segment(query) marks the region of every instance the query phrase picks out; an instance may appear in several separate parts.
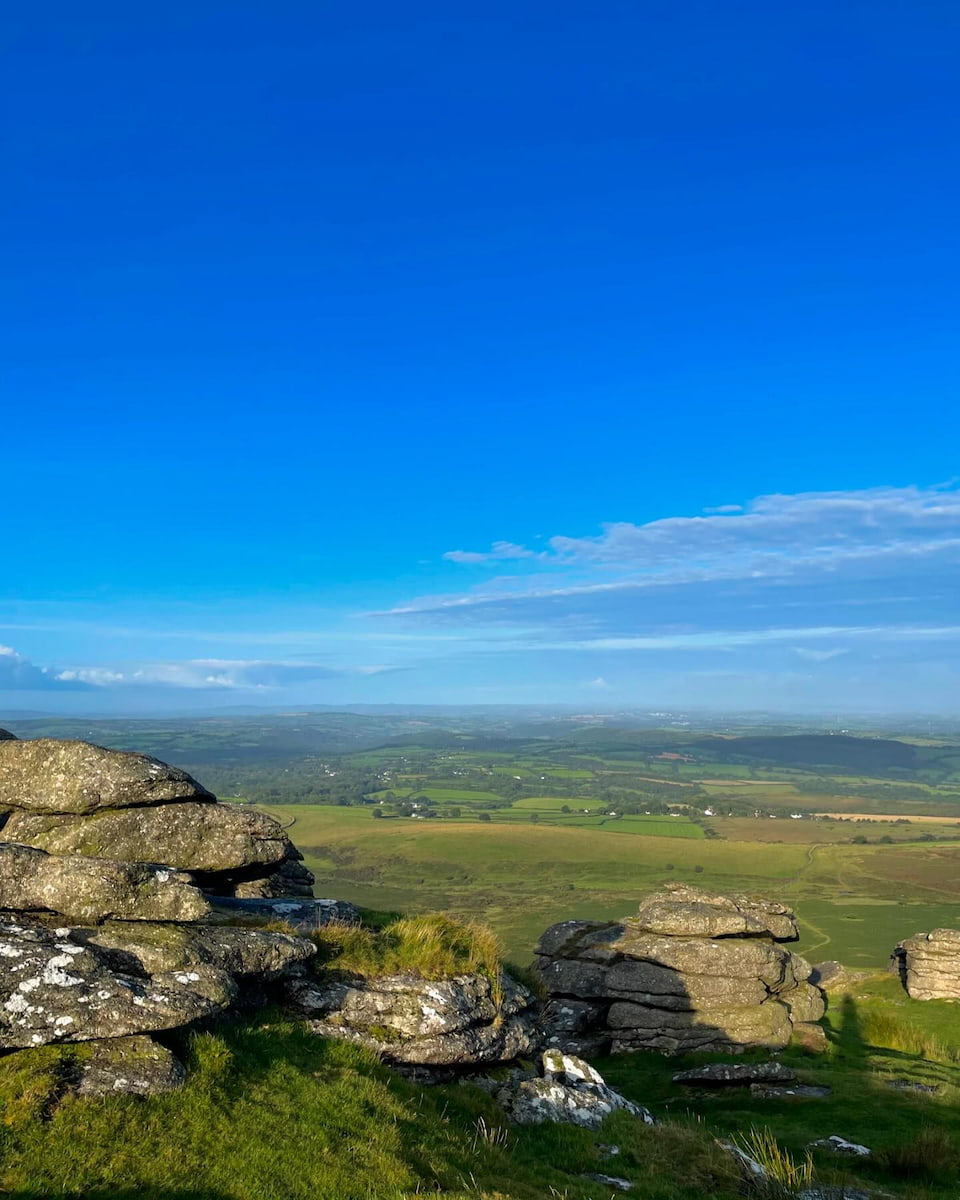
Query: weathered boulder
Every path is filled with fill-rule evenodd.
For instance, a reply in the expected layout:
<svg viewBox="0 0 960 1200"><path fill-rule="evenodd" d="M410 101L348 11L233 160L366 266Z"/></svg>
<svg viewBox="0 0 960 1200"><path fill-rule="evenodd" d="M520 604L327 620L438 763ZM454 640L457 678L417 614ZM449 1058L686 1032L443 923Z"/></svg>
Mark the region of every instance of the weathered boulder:
<svg viewBox="0 0 960 1200"><path fill-rule="evenodd" d="M134 921L191 921L200 919L210 912L210 904L187 876L163 866L142 862L132 863L80 856L55 856L36 848L5 842L0 844L0 909L20 913L57 913L76 922L97 922L111 917Z"/></svg>
<svg viewBox="0 0 960 1200"><path fill-rule="evenodd" d="M656 1049L666 1053L787 1045L795 1024L817 1021L824 1013L823 994L808 982L812 967L779 943L798 937L795 918L784 906L739 896L728 898L683 885L646 898L635 917L612 923L568 920L548 929L537 944L538 966L551 1000L545 1009L547 1044L571 1051Z"/></svg>
<svg viewBox="0 0 960 1200"><path fill-rule="evenodd" d="M79 1095L96 1097L120 1094L147 1096L174 1090L182 1085L186 1076L184 1065L165 1047L143 1034L89 1043L90 1054L80 1063L76 1090Z"/></svg>
<svg viewBox="0 0 960 1200"><path fill-rule="evenodd" d="M601 1075L584 1060L553 1050L542 1054L539 1077L526 1078L517 1083L511 1082L496 1092L495 1097L513 1121L519 1124L567 1123L590 1128L598 1128L607 1116L616 1111L628 1112L648 1124L654 1124L654 1119L648 1110L628 1100L606 1084Z"/></svg>
<svg viewBox="0 0 960 1200"><path fill-rule="evenodd" d="M0 809L22 809L33 812L82 814L105 808L152 805L188 800L212 803L215 798L186 772L144 755L107 749L90 743L42 738L34 740L3 739L0 743Z"/></svg>
<svg viewBox="0 0 960 1200"><path fill-rule="evenodd" d="M356 1041L375 1049L387 1062L417 1066L460 1067L509 1061L528 1054L536 1047L538 1036L534 997L522 986L504 974L495 982L483 975L467 974L433 982L411 974L336 980L317 978L293 979L286 986L287 997L294 1008L312 1019L311 1026L317 1034Z"/></svg>
<svg viewBox="0 0 960 1200"><path fill-rule="evenodd" d="M196 967L211 967L229 974L238 982L270 982L300 973L304 965L316 955L316 947L311 941L280 932L228 926L162 924L145 922L109 921L95 928L71 930L71 939L98 952L102 960L115 970L136 975L150 975L175 972L188 972Z"/></svg>
<svg viewBox="0 0 960 1200"><path fill-rule="evenodd" d="M940 928L928 933L917 934L899 943L892 955L892 967L899 974L904 987L910 997L919 1000L942 999L960 1001L960 930Z"/></svg>
<svg viewBox="0 0 960 1200"><path fill-rule="evenodd" d="M274 867L295 852L278 821L252 808L218 803L181 802L149 807L102 809L88 815L68 816L21 812L11 815L2 832L4 840L32 846L57 854L114 858L134 862L161 862L177 869L206 874L253 866Z"/></svg>
<svg viewBox="0 0 960 1200"><path fill-rule="evenodd" d="M56 1042L73 1042L117 1037L178 1027L227 1008L236 994L232 979L225 972L206 966L142 977L114 971L95 949L72 939L70 929L51 930L38 925L0 924L0 1049L16 1049Z"/></svg>

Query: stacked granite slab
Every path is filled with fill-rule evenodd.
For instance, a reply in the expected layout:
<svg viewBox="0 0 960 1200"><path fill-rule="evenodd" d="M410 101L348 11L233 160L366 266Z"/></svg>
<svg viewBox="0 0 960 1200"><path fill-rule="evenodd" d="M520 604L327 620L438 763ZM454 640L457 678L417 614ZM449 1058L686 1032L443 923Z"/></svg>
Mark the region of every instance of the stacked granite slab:
<svg viewBox="0 0 960 1200"><path fill-rule="evenodd" d="M109 750L86 742L43 739L25 741L10 738L0 741L0 838L61 856L79 855L125 861L161 863L189 874L194 885L213 895L242 898L312 896L313 877L277 821L251 808L221 803L189 774L147 756Z"/></svg>
<svg viewBox="0 0 960 1200"><path fill-rule="evenodd" d="M78 1090L83 1094L154 1091L178 1085L184 1070L150 1035L191 1024L229 1009L239 998L263 1000L280 981L303 973L316 951L312 941L273 930L238 925L217 905L216 889L237 890L235 880L266 880L298 857L278 823L260 814L221 804L188 774L145 756L111 751L82 742L24 741L5 736L0 747L0 1051L23 1050L51 1043L76 1043ZM270 905L276 901L231 899L228 905Z"/></svg>
<svg viewBox="0 0 960 1200"><path fill-rule="evenodd" d="M538 965L549 996L546 1013L548 1043L570 1053L619 1053L645 1049L674 1053L785 1046L798 1026L819 1020L825 1010L821 991L809 982L812 966L780 944L798 939L796 919L785 906L742 896L722 896L680 884L646 898L635 916L614 923L567 921L546 930L537 947Z"/></svg>
<svg viewBox="0 0 960 1200"><path fill-rule="evenodd" d="M960 1001L960 930L940 928L928 933L919 933L899 943L892 955L891 968L899 974L904 987L911 998L921 1000L938 999Z"/></svg>

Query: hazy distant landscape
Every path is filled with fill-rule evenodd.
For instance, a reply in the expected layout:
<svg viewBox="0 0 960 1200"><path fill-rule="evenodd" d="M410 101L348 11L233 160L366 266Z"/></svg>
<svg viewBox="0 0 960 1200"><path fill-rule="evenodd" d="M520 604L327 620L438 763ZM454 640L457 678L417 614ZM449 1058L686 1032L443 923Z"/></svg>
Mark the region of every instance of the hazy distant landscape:
<svg viewBox="0 0 960 1200"><path fill-rule="evenodd" d="M656 715L583 714L435 709L429 712L311 713L196 719L108 721L21 720L7 722L22 736L82 737L118 748L139 748L192 771L223 798L262 806L284 821L317 877L317 893L402 912L441 911L490 923L515 961L527 962L538 933L553 921L570 917L617 918L663 881L686 879L723 891L750 889L796 905L804 935L800 952L857 966L882 967L894 943L919 929L960 924L960 737L912 725L827 733L812 722L763 726L755 717L701 721L677 714L674 726L656 727Z"/></svg>

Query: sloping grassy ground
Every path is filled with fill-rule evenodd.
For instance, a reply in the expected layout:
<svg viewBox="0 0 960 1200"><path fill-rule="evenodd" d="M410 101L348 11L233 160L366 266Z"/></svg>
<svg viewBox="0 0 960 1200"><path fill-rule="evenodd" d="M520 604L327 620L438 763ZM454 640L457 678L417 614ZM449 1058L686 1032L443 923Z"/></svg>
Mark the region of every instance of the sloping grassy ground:
<svg viewBox="0 0 960 1200"><path fill-rule="evenodd" d="M753 1097L745 1088L701 1092L671 1083L672 1074L686 1067L723 1058L716 1055L667 1059L648 1054L624 1056L596 1062L607 1081L632 1098L647 1104L655 1114L698 1120L721 1136L744 1136L752 1130L768 1131L796 1162L803 1159L809 1141L836 1134L869 1147L876 1153L870 1162L841 1160L828 1151L813 1151L815 1177L822 1183L847 1182L916 1200L955 1200L960 1190L960 1005L909 1000L894 977L877 975L841 996L831 996L826 1022L828 1052L814 1055L793 1047L777 1057L796 1069L803 1082L832 1088L830 1096L818 1100L766 1100ZM893 1088L894 1080L938 1089L935 1094ZM744 1062L767 1055L745 1055Z"/></svg>
<svg viewBox="0 0 960 1200"><path fill-rule="evenodd" d="M696 1125L670 1124L653 1131L623 1114L611 1119L600 1134L565 1126L522 1129L510 1127L493 1101L475 1087L418 1088L380 1066L370 1054L354 1046L319 1039L281 1013L266 1013L251 1021L192 1036L179 1050L187 1056L191 1077L180 1092L153 1098L58 1099L69 1050L43 1049L0 1058L0 1195L18 1200L65 1197L77 1200L389 1200L425 1193L451 1200L609 1200L610 1188L581 1178L582 1174L607 1171L636 1180L639 1200L695 1200L706 1195L733 1200L737 1183L726 1158ZM597 1147L612 1141L622 1148L613 1168Z"/></svg>

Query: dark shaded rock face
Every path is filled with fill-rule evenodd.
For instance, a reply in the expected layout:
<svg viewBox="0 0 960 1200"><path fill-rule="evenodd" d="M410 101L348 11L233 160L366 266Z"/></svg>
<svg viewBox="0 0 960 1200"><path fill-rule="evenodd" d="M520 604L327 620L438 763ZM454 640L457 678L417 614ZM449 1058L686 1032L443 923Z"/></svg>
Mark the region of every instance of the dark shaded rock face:
<svg viewBox="0 0 960 1200"><path fill-rule="evenodd" d="M463 975L441 981L428 981L410 974L344 980L294 979L285 986L291 1006L313 1019L312 1027L317 1034L357 1041L374 1049L389 1063L417 1066L468 1068L475 1065L506 1062L531 1053L539 1042L534 998L526 989L505 975L495 985L483 975Z"/></svg>
<svg viewBox="0 0 960 1200"><path fill-rule="evenodd" d="M300 967L315 956L315 947L310 941L279 932L227 926L179 925L111 921L94 928L71 930L71 938L96 952L113 969L139 975L190 971L197 967L211 967L230 975L237 983L268 982L299 973Z"/></svg>
<svg viewBox="0 0 960 1200"><path fill-rule="evenodd" d="M85 922L114 918L136 921L191 921L201 919L210 912L210 905L188 876L165 867L141 862L126 862L75 855L61 857L30 847L3 841L0 845L0 909L21 913L58 913L69 920Z"/></svg>
<svg viewBox="0 0 960 1200"><path fill-rule="evenodd" d="M649 1048L669 1053L764 1046L781 1047L789 1041L795 1023L817 1021L824 1013L821 991L809 984L810 964L778 943L798 937L794 916L781 905L739 897L722 897L683 885L646 898L636 916L617 923L565 922L547 929L537 947L539 969L551 998L547 1010L548 1043L573 1053L579 1050L623 1052Z"/></svg>
<svg viewBox="0 0 960 1200"><path fill-rule="evenodd" d="M81 741L64 741L46 738L33 740L4 739L0 745L0 809L10 808L49 813L89 813L99 809L158 804L193 799L212 803L214 797L187 773L144 755L111 750Z"/></svg>
<svg viewBox="0 0 960 1200"><path fill-rule="evenodd" d="M6 729L0 728L0 741L7 740L17 740L15 735Z"/></svg>
<svg viewBox="0 0 960 1200"><path fill-rule="evenodd" d="M895 948L891 960L891 967L900 977L904 987L910 997L919 1000L942 999L960 1001L960 930L940 928L928 933L917 934L903 941Z"/></svg>

